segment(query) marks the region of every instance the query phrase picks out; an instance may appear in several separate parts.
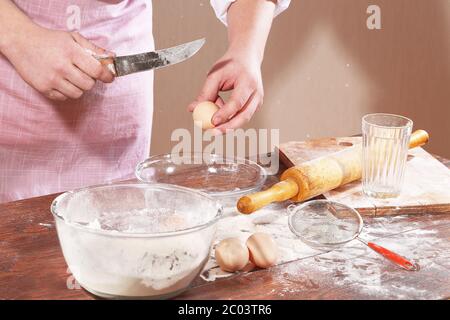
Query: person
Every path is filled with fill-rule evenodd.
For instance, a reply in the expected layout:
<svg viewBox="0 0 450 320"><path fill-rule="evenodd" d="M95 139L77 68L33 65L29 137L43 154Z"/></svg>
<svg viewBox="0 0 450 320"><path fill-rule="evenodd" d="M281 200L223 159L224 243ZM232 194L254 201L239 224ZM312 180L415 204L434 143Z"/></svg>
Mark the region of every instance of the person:
<svg viewBox="0 0 450 320"><path fill-rule="evenodd" d="M46 1L2 0L0 7L0 203L104 183L132 178L136 164L148 156L150 148L151 123L153 108L153 72L144 72L117 79L93 57L91 53L124 55L155 50L152 32L152 0L80 0ZM216 102L221 108L212 119L219 132L239 127L246 123L261 104L264 95L260 68L273 17L288 7L290 0L210 0L219 19L228 25L229 45L225 54L214 64L198 97L188 108L191 112L197 102L207 100ZM219 92L233 89L231 97L226 103L219 97Z"/></svg>

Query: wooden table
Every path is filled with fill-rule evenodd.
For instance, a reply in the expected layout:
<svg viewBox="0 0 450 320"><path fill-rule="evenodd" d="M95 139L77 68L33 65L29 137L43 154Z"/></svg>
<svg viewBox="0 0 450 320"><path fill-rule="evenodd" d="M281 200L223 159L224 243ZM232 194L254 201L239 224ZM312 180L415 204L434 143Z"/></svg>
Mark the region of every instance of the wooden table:
<svg viewBox="0 0 450 320"><path fill-rule="evenodd" d="M426 258L431 262L417 272L403 271L384 261L368 249L361 249L357 255L345 258L345 248L333 253L324 253L279 265L267 270L259 270L209 282L205 282L199 278L194 282L193 287L177 298L184 299L382 299L388 298L399 299L448 299L450 295L450 214L436 214L434 215L414 215L384 218L366 218L365 223L369 226L376 226L368 236L383 245L386 243L400 245L409 237L432 234L435 241L427 244L426 236L419 246L413 249L415 255ZM0 299L95 299L92 295L79 288L68 270L60 248L53 220L49 207L56 194L23 200L0 205ZM342 271L347 258L356 261L369 258L379 261L383 274L372 283L362 285L354 276L349 279ZM330 260L330 270L319 267L320 262ZM362 270L362 277L371 275L371 270ZM440 158L449 168L450 162Z"/></svg>

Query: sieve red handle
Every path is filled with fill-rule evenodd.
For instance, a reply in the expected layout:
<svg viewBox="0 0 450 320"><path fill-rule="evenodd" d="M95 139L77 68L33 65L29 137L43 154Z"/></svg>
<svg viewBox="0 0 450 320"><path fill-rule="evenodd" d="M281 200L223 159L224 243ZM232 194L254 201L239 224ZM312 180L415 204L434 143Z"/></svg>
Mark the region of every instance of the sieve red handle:
<svg viewBox="0 0 450 320"><path fill-rule="evenodd" d="M411 263L410 261L403 257L383 247L371 242L368 242L367 245L373 250L386 258L395 264L406 270L411 271L417 271L419 270L419 266L420 265Z"/></svg>

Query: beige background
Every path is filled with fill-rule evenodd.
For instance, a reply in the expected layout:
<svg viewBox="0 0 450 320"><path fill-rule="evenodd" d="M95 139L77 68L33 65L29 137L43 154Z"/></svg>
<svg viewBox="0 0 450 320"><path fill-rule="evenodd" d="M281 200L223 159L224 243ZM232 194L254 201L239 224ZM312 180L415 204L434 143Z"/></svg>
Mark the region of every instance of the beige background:
<svg viewBox="0 0 450 320"><path fill-rule="evenodd" d="M292 0L291 7L275 20L268 44L263 67L265 90L265 104L247 127L279 128L281 142L326 136L352 135L360 132L360 121L364 114L374 112L386 112L406 115L415 121L415 128L427 129L432 138L427 150L450 158L450 2L446 0L375 0L371 1L355 0ZM207 44L197 56L182 64L156 72L154 121L151 154L168 153L173 145L170 141L171 132L178 127L192 129L191 114L185 111L188 103L197 95L209 68L223 53L227 45L226 29L216 18L207 0L154 0L154 25L156 44L160 48L203 37L207 37ZM368 30L366 26L367 8L371 3L381 6L382 30Z"/></svg>

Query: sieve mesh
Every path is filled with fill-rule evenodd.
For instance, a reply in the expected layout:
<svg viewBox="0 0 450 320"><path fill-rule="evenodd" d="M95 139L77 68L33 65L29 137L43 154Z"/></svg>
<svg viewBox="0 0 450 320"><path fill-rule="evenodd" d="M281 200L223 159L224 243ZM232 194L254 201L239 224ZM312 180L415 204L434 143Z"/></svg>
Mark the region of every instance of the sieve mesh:
<svg viewBox="0 0 450 320"><path fill-rule="evenodd" d="M318 248L330 249L345 244L358 236L362 229L363 224L362 219L358 212L354 209L340 203L324 200L314 200L298 205L292 205L287 208L290 214L289 219L289 226L292 232L302 239L306 243L313 247Z"/></svg>

